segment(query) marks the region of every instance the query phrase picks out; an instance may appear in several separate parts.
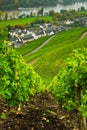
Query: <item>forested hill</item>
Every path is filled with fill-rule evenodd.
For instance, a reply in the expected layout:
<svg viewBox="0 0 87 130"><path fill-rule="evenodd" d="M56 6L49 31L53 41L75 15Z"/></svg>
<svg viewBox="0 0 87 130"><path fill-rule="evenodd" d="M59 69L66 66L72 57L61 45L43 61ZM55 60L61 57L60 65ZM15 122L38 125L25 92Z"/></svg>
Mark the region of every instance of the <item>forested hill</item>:
<svg viewBox="0 0 87 130"><path fill-rule="evenodd" d="M56 6L57 3L60 3L64 5L73 4L75 2L87 2L87 0L0 0L0 10L10 10L17 9L19 7L34 7L49 6Z"/></svg>
<svg viewBox="0 0 87 130"><path fill-rule="evenodd" d="M87 2L87 0L58 0L58 3L60 3L64 5L72 4L76 2Z"/></svg>
<svg viewBox="0 0 87 130"><path fill-rule="evenodd" d="M4 10L8 9L7 10L13 9L17 9L19 7L32 7L43 6L47 6L56 5L58 0L0 0L0 9Z"/></svg>

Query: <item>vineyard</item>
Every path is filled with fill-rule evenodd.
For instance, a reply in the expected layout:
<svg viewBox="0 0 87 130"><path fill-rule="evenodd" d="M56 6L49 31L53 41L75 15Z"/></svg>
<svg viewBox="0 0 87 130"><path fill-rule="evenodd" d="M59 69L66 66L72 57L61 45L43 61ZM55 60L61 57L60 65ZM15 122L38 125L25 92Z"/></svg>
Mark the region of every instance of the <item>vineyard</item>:
<svg viewBox="0 0 87 130"><path fill-rule="evenodd" d="M43 80L44 83L48 85L52 80L53 78L58 72L61 67L63 67L64 63L63 63L66 58L70 56L70 55L73 51L75 49L82 48L86 48L87 46L87 39L86 37L82 38L81 37L84 33L85 32L87 31L87 28L76 28L78 29L74 29L67 31L66 31L59 33L56 35L55 35L53 39L49 41L47 45L46 45L42 48L36 52L28 55L24 56L24 60L28 63L31 63L31 61L35 61L32 65L37 73L40 75ZM25 47L21 47L16 49L18 53L19 52L22 56L24 54L21 52L26 51L23 53L27 53L30 52L31 46L33 49L31 51L36 48L33 47L35 47L37 48L40 42L42 45L41 41L44 42L45 38L44 40L45 36L42 40L42 38L37 40L33 43L32 41L31 44L27 44Z"/></svg>
<svg viewBox="0 0 87 130"><path fill-rule="evenodd" d="M48 86L44 85L42 80L40 76L34 71L33 67L25 63L22 56L18 54L16 50L9 46L9 43L5 41L5 42L1 44L0 51L0 105L0 130L25 130L23 129L30 130L40 130L38 129L45 130L82 130L86 129L87 107L87 50L86 48L78 49L74 50L67 60L64 62L64 66L62 67L61 68L57 75L56 75Z"/></svg>
<svg viewBox="0 0 87 130"><path fill-rule="evenodd" d="M87 128L87 119L86 121L87 115L87 48L87 41L86 36L82 37L82 33L87 32L87 28L79 28L66 31L59 33L52 38L46 45L35 53L28 54L40 46L46 41L50 38L50 36L42 37L34 41L27 43L20 47L14 49L8 44L11 44L3 39L7 39L8 33L7 26L19 26L23 27L32 23L39 20L39 22L44 21L52 21L52 17L48 16L43 17L37 17L19 19L3 21L0 21L0 130L86 130ZM36 61L31 65L33 66L29 65L32 61Z"/></svg>

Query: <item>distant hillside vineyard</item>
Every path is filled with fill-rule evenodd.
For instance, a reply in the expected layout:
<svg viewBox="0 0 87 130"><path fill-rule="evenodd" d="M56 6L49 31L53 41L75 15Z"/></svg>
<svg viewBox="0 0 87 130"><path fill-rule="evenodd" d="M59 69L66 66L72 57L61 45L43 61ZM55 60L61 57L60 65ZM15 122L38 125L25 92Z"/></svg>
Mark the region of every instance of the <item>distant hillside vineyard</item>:
<svg viewBox="0 0 87 130"><path fill-rule="evenodd" d="M31 7L42 6L55 5L57 4L57 0L0 0L0 9L3 10L17 9L19 7Z"/></svg>

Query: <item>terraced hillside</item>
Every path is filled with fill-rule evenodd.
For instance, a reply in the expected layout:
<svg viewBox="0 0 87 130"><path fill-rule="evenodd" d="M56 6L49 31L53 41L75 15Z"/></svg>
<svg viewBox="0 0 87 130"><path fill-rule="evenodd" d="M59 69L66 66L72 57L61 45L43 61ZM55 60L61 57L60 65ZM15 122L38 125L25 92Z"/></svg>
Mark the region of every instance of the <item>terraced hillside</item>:
<svg viewBox="0 0 87 130"><path fill-rule="evenodd" d="M67 31L62 32L56 35L55 36L54 38L49 41L46 45L36 52L28 55L24 57L25 61L31 64L31 62L36 72L40 75L41 75L41 76L46 84L48 84L52 79L58 72L59 69L64 65L63 62L68 56L72 53L73 49L85 47L86 49L87 45L87 39L86 34L83 38L82 36L87 30L87 28L77 28L79 29L75 29ZM32 42L30 44L35 48ZM28 54L28 49L27 52Z"/></svg>

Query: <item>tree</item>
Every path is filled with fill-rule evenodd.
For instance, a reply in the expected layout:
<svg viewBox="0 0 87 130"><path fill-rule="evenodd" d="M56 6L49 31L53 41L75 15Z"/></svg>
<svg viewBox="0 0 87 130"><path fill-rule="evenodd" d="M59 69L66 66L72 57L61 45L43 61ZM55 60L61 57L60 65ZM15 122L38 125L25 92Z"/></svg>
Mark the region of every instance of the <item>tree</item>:
<svg viewBox="0 0 87 130"><path fill-rule="evenodd" d="M49 16L55 16L55 11L54 10L50 10L49 12Z"/></svg>
<svg viewBox="0 0 87 130"><path fill-rule="evenodd" d="M67 13L67 10L65 10L61 9L60 13L62 14Z"/></svg>
<svg viewBox="0 0 87 130"><path fill-rule="evenodd" d="M5 17L5 20L9 19L8 18L8 12L6 12L4 13Z"/></svg>
<svg viewBox="0 0 87 130"><path fill-rule="evenodd" d="M0 21L2 17L2 11L0 11Z"/></svg>
<svg viewBox="0 0 87 130"><path fill-rule="evenodd" d="M42 8L40 9L41 15L42 17L43 15L44 9Z"/></svg>
<svg viewBox="0 0 87 130"><path fill-rule="evenodd" d="M30 17L33 17L33 12L31 12L30 15Z"/></svg>
<svg viewBox="0 0 87 130"><path fill-rule="evenodd" d="M42 7L37 13L38 13L38 16L43 16L43 13L44 11Z"/></svg>
<svg viewBox="0 0 87 130"><path fill-rule="evenodd" d="M85 7L82 6L80 9L80 11L85 11Z"/></svg>
<svg viewBox="0 0 87 130"><path fill-rule="evenodd" d="M67 59L67 61L65 63L65 67L61 70L60 71L57 76L56 76L51 84L49 90L50 88L50 90L57 98L63 102L66 107L66 108L70 110L77 109L81 112L83 117L84 117L84 126L86 130L86 126L87 110L87 49L84 48L82 49L75 50L71 57Z"/></svg>

